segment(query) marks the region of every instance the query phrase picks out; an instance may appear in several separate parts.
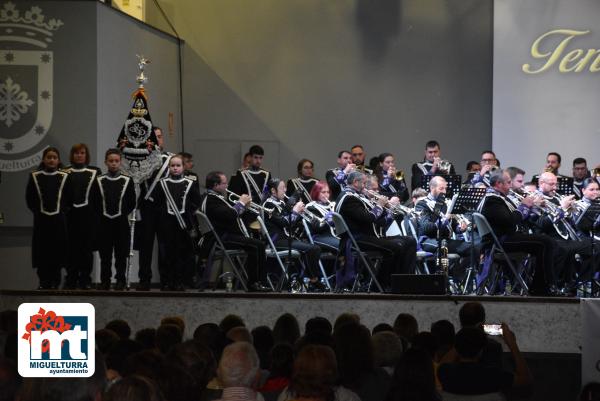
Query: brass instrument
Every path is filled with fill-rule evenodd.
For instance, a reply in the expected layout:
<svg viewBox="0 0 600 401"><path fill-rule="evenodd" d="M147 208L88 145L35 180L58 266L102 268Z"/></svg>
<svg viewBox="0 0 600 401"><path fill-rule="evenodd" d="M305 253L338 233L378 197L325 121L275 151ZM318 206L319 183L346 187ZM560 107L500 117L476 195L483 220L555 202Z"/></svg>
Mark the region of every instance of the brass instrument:
<svg viewBox="0 0 600 401"><path fill-rule="evenodd" d="M438 163L437 168L439 171L445 174L450 174L451 169L452 165L450 161L446 160L440 160Z"/></svg>
<svg viewBox="0 0 600 401"><path fill-rule="evenodd" d="M315 213L311 212L305 208L303 212L299 213L300 216L309 223L311 223L315 221L319 223L319 225L321 225L325 223L325 219L318 216ZM288 196L284 194L284 198L286 201L289 200L289 196Z"/></svg>
<svg viewBox="0 0 600 401"><path fill-rule="evenodd" d="M448 274L449 264L447 242L446 238L441 240L441 245L439 249L440 251L438 256L436 260L436 265L440 270L443 274Z"/></svg>
<svg viewBox="0 0 600 401"><path fill-rule="evenodd" d="M264 206L257 204L253 202L249 202L246 206L247 210L258 215L261 215L266 212L269 216L273 213L273 209L265 208ZM228 200L233 203L237 202L240 198L240 195L236 194L228 189L227 188Z"/></svg>
<svg viewBox="0 0 600 401"><path fill-rule="evenodd" d="M591 177L595 178L600 177L600 166L599 166L595 168L591 171Z"/></svg>
<svg viewBox="0 0 600 401"><path fill-rule="evenodd" d="M413 209L400 204L393 205L388 202L383 208L389 211L395 215L400 214L417 216L421 213L417 212ZM372 190L365 190L366 193L371 196L377 200L382 199L380 198L386 197ZM369 201L374 208L375 203Z"/></svg>
<svg viewBox="0 0 600 401"><path fill-rule="evenodd" d="M394 175L395 180L399 181L404 180L405 176L404 171L402 170L396 170L395 174Z"/></svg>

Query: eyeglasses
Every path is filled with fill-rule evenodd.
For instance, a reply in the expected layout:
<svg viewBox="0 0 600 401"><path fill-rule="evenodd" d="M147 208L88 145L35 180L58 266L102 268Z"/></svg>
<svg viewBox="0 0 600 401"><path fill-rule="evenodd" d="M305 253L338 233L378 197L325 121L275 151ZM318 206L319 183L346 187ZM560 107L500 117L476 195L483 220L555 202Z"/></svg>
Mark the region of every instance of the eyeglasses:
<svg viewBox="0 0 600 401"><path fill-rule="evenodd" d="M352 153L352 156L361 156L364 154L362 153Z"/></svg>

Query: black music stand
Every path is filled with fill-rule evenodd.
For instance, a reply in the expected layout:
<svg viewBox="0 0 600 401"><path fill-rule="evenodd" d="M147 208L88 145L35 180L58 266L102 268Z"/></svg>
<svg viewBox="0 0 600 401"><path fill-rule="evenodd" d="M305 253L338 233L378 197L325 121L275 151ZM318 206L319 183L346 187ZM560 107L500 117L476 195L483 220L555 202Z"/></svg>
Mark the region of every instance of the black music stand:
<svg viewBox="0 0 600 401"><path fill-rule="evenodd" d="M458 192L458 196L453 200L450 212L448 213L455 214L462 214L469 217L467 217L471 223L467 229L469 235L470 249L470 261L469 266L466 270L467 274L463 282L463 295L465 295L472 281L474 292L477 288L476 278L477 268L474 251L475 249L472 213L477 210L478 205L485 196L487 188L463 188Z"/></svg>
<svg viewBox="0 0 600 401"><path fill-rule="evenodd" d="M600 221L600 203L592 203L578 218L576 222L577 226L590 227L592 260L591 264L594 270L595 269L597 256L595 250L596 238L595 238ZM598 289L598 284L594 278L594 277L597 272L593 270L590 277L591 287L591 292L590 297L592 297L595 292L595 288ZM584 297L586 294L585 285L584 287Z"/></svg>
<svg viewBox="0 0 600 401"><path fill-rule="evenodd" d="M458 192L462 185L462 175L437 174L433 175L425 175L421 176L421 183L420 187L424 189L429 193L429 184L431 179L436 176L443 177L446 181L448 185L446 195L451 198L455 192Z"/></svg>
<svg viewBox="0 0 600 401"><path fill-rule="evenodd" d="M559 176L557 178L557 188L556 192L562 195L566 195L566 196L575 194L574 193L573 186L573 178L571 177Z"/></svg>

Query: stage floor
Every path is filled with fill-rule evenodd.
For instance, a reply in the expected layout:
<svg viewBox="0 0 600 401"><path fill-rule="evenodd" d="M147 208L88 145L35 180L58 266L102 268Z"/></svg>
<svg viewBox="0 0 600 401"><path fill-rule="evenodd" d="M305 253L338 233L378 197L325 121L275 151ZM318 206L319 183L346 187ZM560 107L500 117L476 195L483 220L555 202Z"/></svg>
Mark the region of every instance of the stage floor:
<svg viewBox="0 0 600 401"><path fill-rule="evenodd" d="M580 307L578 298L552 298L508 296L438 296L379 294L329 294L254 293L210 291L165 292L154 290L148 292L82 291L36 291L0 290L0 310L17 309L21 303L50 302L86 302L94 305L96 312L96 327L101 328L110 320L121 319L128 321L134 332L144 327L157 327L162 317L172 315L182 316L186 322L186 337L191 337L194 330L200 323L213 322L217 323L228 314L236 314L242 317L249 329L264 324L272 327L279 315L288 312L296 315L302 327L307 319L316 316L322 316L334 321L339 314L349 312L358 314L363 324L370 328L379 323L392 324L398 313L411 313L418 319L420 330L428 331L432 322L445 318L459 327L458 311L465 302L477 300L485 305L488 323L507 322L516 335L519 345L524 352L580 354L581 336Z"/></svg>

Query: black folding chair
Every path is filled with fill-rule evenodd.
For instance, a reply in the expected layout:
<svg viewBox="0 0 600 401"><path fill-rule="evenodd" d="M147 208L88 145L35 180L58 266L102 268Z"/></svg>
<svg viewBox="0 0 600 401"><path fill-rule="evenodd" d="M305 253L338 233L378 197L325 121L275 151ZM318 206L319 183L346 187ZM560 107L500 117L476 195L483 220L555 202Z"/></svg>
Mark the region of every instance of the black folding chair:
<svg viewBox="0 0 600 401"><path fill-rule="evenodd" d="M332 216L337 237L342 238L343 233L347 235L352 244L353 249L359 258L364 269L366 269L370 277L370 281L367 287L367 291L370 292L371 282L375 283L375 285L379 292L384 292L376 276L375 272L378 265L384 257L378 252L370 252L368 253L361 250L354 236L349 229L343 217L339 213L333 212ZM356 275L352 289L354 293L359 286L360 277L363 269L357 269ZM372 266L368 259L373 259L376 263Z"/></svg>
<svg viewBox="0 0 600 401"><path fill-rule="evenodd" d="M195 214L199 229L202 235L212 234L214 239L214 243L210 253L209 259L221 259L221 264L220 269L223 270L223 261L226 260L231 267L233 274L244 291L248 291L246 280L246 274L243 261L247 256L246 252L242 250L232 249L226 249L220 237L216 232L206 214L202 213L201 211L197 211Z"/></svg>
<svg viewBox="0 0 600 401"><path fill-rule="evenodd" d="M491 246L491 257L494 257L498 253L502 255L504 260L508 266L512 273L514 278L521 287L523 294L527 296L529 289L522 276L524 269L517 269L508 254L504 249L501 243L493 231L485 216L479 213L473 213L474 222L481 237L483 238L489 235L489 237L492 241ZM488 287L493 292L499 279L499 272L494 272L487 276L477 289L477 293L482 293L486 283L490 283ZM470 278L471 277L467 276L465 285L468 285Z"/></svg>

